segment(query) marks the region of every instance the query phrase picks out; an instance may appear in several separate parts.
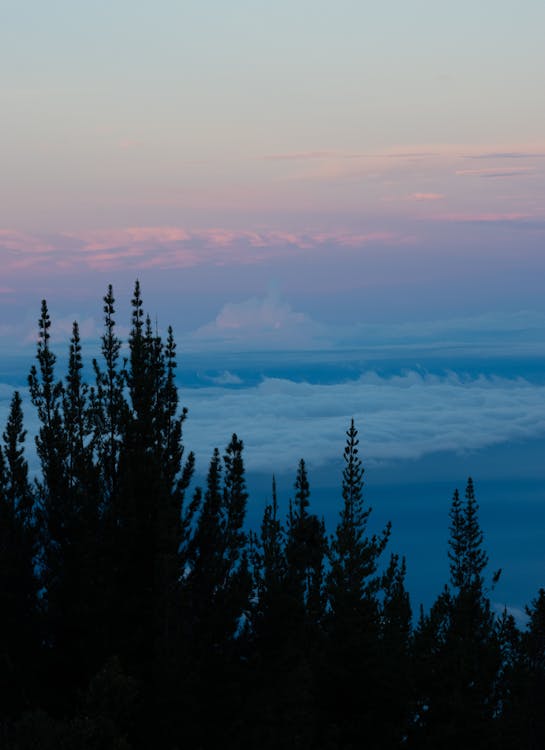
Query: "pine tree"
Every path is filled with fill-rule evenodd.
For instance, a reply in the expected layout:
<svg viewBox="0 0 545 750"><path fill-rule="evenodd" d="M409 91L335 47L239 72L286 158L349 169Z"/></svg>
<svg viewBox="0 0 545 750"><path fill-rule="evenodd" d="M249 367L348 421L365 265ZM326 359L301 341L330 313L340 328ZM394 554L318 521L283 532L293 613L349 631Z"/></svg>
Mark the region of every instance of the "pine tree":
<svg viewBox="0 0 545 750"><path fill-rule="evenodd" d="M508 638L504 639L514 652L509 654L500 687L502 691L502 737L507 740L498 746L502 748L523 747L529 750L537 750L545 745L545 718L543 714L543 704L545 697L545 590L541 588L526 610L528 621L525 629L521 634L511 625L508 629Z"/></svg>
<svg viewBox="0 0 545 750"><path fill-rule="evenodd" d="M458 489L455 489L449 515L451 519L448 557L450 562L450 571L451 583L455 588L459 589L463 586L467 574L466 567L466 550L467 542L466 538L464 512Z"/></svg>
<svg viewBox="0 0 545 750"><path fill-rule="evenodd" d="M412 616L408 592L405 587L406 561L397 554L392 554L387 568L382 578L381 584L382 596L380 604L380 633L381 663L380 678L377 684L377 690L383 697L378 701L377 724L381 727L379 747L384 748L398 748L406 737L410 719L412 692L410 669L411 621Z"/></svg>
<svg viewBox="0 0 545 750"><path fill-rule="evenodd" d="M249 569L246 534L243 530L247 498L242 455L243 444L234 433L223 457L215 448L208 471L206 491L196 522L195 530L188 544L187 561L182 587L189 624L185 645L186 653L184 699L191 717L184 727L188 743L210 748L217 746L223 736L232 730L233 722L240 723L242 697L240 691L244 670L240 655L239 638L250 609L251 579ZM216 719L215 723L206 722L210 712Z"/></svg>
<svg viewBox="0 0 545 750"><path fill-rule="evenodd" d="M112 286L109 284L107 292L103 299L104 325L105 329L101 341L101 348L104 370L96 359L93 360L96 386L91 392L92 416L95 424L94 437L94 447L97 453L101 476L104 511L109 512L117 497L119 486L119 460L122 436L122 425L126 422L128 408L123 391L125 383L125 372L120 367L120 355L122 343L116 334L115 303Z"/></svg>
<svg viewBox="0 0 545 750"><path fill-rule="evenodd" d="M310 499L310 487L305 462L301 459L298 466L295 484L295 498L289 512L286 545L286 554L289 570L289 579L294 598L299 602L300 611L307 626L313 630L319 629L325 611L324 564L327 551L327 541L323 519L309 512Z"/></svg>
<svg viewBox="0 0 545 750"><path fill-rule="evenodd" d="M36 437L36 446L42 473L42 479L38 485L40 501L46 512L55 514L55 509L50 506L54 498L59 498L66 494L67 473L67 445L62 423L62 401L63 389L62 382L56 381L55 374L56 357L50 346L50 333L51 321L46 301L42 300L41 315L38 322L37 367L33 364L29 376L29 387L31 400L36 409L40 423L39 433ZM63 526L63 512L52 520L59 533Z"/></svg>
<svg viewBox="0 0 545 750"><path fill-rule="evenodd" d="M462 587L475 589L481 591L484 584L483 572L488 564L488 557L483 548L483 534L478 519L478 505L475 496L472 478L468 477L465 495L466 502L464 515L465 537L466 542L465 553L465 576Z"/></svg>
<svg viewBox="0 0 545 750"><path fill-rule="evenodd" d="M225 643L236 635L241 617L248 609L248 601L251 586L246 548L247 538L243 528L247 501L242 454L243 444L234 433L222 460L219 451L215 449L209 467L206 492L193 537L190 542L188 556L189 569L185 579L185 584L192 600L192 610L196 618L195 631L199 631L199 638L210 638L213 643Z"/></svg>
<svg viewBox="0 0 545 750"><path fill-rule="evenodd" d="M378 562L390 536L390 523L379 536L367 534L367 526L371 509L365 506L363 494L363 467L359 454L358 430L351 419L344 451L344 466L342 476L342 504L339 522L330 545L330 567L327 579L329 610L326 620L328 638L320 694L324 698L319 712L323 726L321 732L332 737L341 747L355 745L364 734L370 747L375 747L378 741L373 717L381 712L381 691L379 687L383 682L383 666L380 662L381 644L381 613L379 595L381 579L377 572Z"/></svg>
<svg viewBox="0 0 545 750"><path fill-rule="evenodd" d="M39 646L40 636L38 612L38 583L34 571L34 562L37 551L37 543L33 511L34 499L28 479L28 466L24 453L26 433L23 426L22 400L17 390L12 397L8 419L3 435L3 445L0 449L0 613L0 738L2 733L1 725L3 720L16 717L22 710L28 710L37 696L37 668L39 661Z"/></svg>
<svg viewBox="0 0 545 750"><path fill-rule="evenodd" d="M419 728L414 739L416 747L433 747L439 744L446 748L466 747L471 748L488 747L489 738L494 736L498 706L496 701L498 680L502 669L502 649L488 593L484 587L484 572L488 559L483 547L483 535L478 519L478 508L472 480L468 478L464 502L460 501L459 493L455 490L450 512L451 523L449 545L449 553L452 591L447 588L439 598L426 619L423 631L427 631L427 639L420 637L420 660L425 669L416 681L421 685L427 685L425 695L421 695L417 711ZM433 654L422 654L422 647L425 643L433 648Z"/></svg>
<svg viewBox="0 0 545 750"><path fill-rule="evenodd" d="M81 524L77 506L72 503L69 464L69 444L63 416L64 387L62 381L56 379L55 371L56 357L50 346L50 334L51 322L46 301L43 300L38 324L37 365L32 366L29 377L29 387L31 400L36 409L40 425L35 441L42 475L36 480L38 529L40 540L40 568L45 614L45 631L46 659L55 664L51 688L46 698L54 711L65 712L73 706L75 692L84 678L84 668L81 662L80 645L83 622L81 607L86 595L80 580Z"/></svg>
<svg viewBox="0 0 545 750"><path fill-rule="evenodd" d="M185 571L187 538L194 506L184 509L184 498L195 466L192 453L184 461L183 426L187 413L185 409L179 412L178 395L175 383L176 354L173 332L169 329L166 346L144 311L139 281L134 287L128 361L121 370L117 365L119 346L113 332L113 296L110 289L105 301L106 330L102 345L107 368L99 380L102 411L105 406L108 429L103 447L109 457L111 497L106 515L111 535L111 549L113 592L123 592L112 604L113 616L112 645L123 666L131 665L131 675L140 680L150 705L150 712L138 729L142 742L149 742L154 721L165 728L160 741L167 744L172 711L174 671L179 665L181 657L179 643L182 625L181 578ZM114 418L117 404L120 408Z"/></svg>
<svg viewBox="0 0 545 750"><path fill-rule="evenodd" d="M331 567L328 579L329 600L334 613L352 612L361 606L362 600L374 598L379 586L379 579L374 577L377 570L378 560L386 545L390 534L390 523L379 536L367 536L367 525L371 508L365 507L363 495L363 478L364 470L359 455L357 431L352 418L348 431L345 449L342 488L343 506L340 513L340 521L331 544Z"/></svg>
<svg viewBox="0 0 545 750"><path fill-rule="evenodd" d="M283 642L286 624L286 615L289 611L287 585L287 562L285 552L285 531L279 516L276 481L273 475L272 484L272 500L265 507L259 536L252 535L252 553L253 575L255 583L255 596L252 611L252 626L261 651L277 653Z"/></svg>

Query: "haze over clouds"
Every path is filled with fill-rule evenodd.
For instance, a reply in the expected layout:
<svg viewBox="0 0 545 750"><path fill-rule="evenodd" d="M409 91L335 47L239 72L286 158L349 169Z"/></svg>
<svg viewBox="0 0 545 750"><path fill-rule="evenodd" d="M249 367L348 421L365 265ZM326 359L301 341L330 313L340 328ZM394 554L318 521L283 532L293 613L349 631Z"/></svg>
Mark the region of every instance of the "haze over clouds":
<svg viewBox="0 0 545 750"><path fill-rule="evenodd" d="M62 352L74 318L79 320L86 347L95 352L102 325L101 297L110 281L115 287L119 333L127 339L133 279L141 280L146 308L162 330L173 323L183 371L184 352L203 353L217 358L190 396L207 426L206 403L223 415L221 431L244 430L244 423L230 426L230 411L246 419L258 466L265 438L249 418L259 403L269 418L270 442L291 440L274 411L285 398L285 423L295 434L294 415L307 423L315 459L325 456L326 443L353 412L361 416L378 458L430 451L435 430L445 450L460 450L456 413L473 425L467 446L537 434L541 428L539 363L545 342L545 157L543 88L545 5L531 0L513 12L512 2L439 4L430 0L373 7L348 0L248 5L237 1L215 5L167 0L160 6L129 3L75 5L67 0L45 4L31 0L4 11L0 74L3 102L0 193L0 349L5 357L32 351L40 302L46 296L53 318L53 340ZM292 371L274 379L267 367L249 383L241 369L260 351L290 354ZM296 352L338 365L326 386L294 376ZM419 373L414 375L368 374L379 357ZM365 364L347 378L342 352L355 350ZM389 431L398 416L405 426L397 439ZM468 356L474 359L470 382L463 379ZM441 368L433 370L431 358L441 358ZM533 384L511 380L516 373ZM530 360L517 372L520 357Z"/></svg>

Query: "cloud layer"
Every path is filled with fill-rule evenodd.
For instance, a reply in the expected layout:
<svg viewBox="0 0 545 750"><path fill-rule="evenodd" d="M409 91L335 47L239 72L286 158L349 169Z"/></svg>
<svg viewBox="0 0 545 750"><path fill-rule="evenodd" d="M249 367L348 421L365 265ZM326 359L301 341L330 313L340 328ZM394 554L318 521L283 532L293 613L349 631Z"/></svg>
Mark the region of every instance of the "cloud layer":
<svg viewBox="0 0 545 750"><path fill-rule="evenodd" d="M301 456L307 460L312 470L340 457L346 428L353 416L360 431L361 452L367 466L392 462L401 459L417 459L442 451L468 454L494 445L535 439L545 436L545 386L532 384L525 380L494 377L465 378L453 373L445 376L427 375L411 371L398 376L384 377L372 371L365 372L356 380L329 385L322 385L285 379L265 378L255 387L232 389L232 385L240 386L240 377L225 370L212 387L185 389L180 393L182 403L190 409L185 431L185 443L196 452L201 473L206 471L207 462L215 445L223 449L234 431L245 441L247 469L266 473L292 471ZM32 436L37 431L37 420L26 393L22 388L25 402L25 421L29 434L28 443L32 467L37 467L32 446ZM0 384L0 425L5 424L13 387L7 384Z"/></svg>
<svg viewBox="0 0 545 750"><path fill-rule="evenodd" d="M328 247L336 247L344 249L386 245L403 245L411 242L412 238L396 231L372 230L367 232L342 230L330 231L233 230L218 228L191 231L182 227L168 226L143 227L59 233L48 237L11 230L0 230L0 246L6 274L68 272L81 272L88 270L106 272L120 269L153 270L181 269L202 266L253 265L271 258L289 258L296 252L319 250Z"/></svg>
<svg viewBox="0 0 545 750"><path fill-rule="evenodd" d="M373 372L366 372L358 380L332 385L318 385L278 379L265 379L258 387L232 391L218 388L187 390L182 393L183 402L191 409L186 431L188 442L201 458L208 456L215 445L223 446L235 430L246 442L248 468L262 472L292 470L299 457L305 457L312 466L319 466L340 455L344 433L353 416L360 431L362 454L368 464L399 459L416 459L439 451L470 452L511 441L520 441L545 436L545 387L531 384L524 380L482 376L471 380L454 374L443 377L410 372L394 377L382 377Z"/></svg>

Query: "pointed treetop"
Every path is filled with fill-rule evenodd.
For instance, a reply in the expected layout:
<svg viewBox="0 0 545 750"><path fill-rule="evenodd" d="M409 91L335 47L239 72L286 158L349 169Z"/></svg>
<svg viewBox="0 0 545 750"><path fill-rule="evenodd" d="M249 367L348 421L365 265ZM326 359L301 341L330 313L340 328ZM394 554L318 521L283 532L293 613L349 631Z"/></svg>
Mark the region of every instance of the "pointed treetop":
<svg viewBox="0 0 545 750"><path fill-rule="evenodd" d="M301 459L298 466L295 485L295 516L300 521L308 515L308 511L310 494L310 487L305 463L303 459Z"/></svg>

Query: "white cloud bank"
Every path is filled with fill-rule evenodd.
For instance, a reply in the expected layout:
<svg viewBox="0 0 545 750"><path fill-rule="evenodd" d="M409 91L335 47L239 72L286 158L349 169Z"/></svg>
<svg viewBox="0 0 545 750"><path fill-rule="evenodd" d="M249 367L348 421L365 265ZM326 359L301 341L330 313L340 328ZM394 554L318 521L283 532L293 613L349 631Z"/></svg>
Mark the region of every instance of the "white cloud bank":
<svg viewBox="0 0 545 750"><path fill-rule="evenodd" d="M416 459L441 451L468 453L499 444L545 437L545 386L532 384L524 380L482 376L471 379L452 374L446 376L424 375L411 371L399 376L382 377L373 372L365 372L358 380L330 385L322 385L267 378L255 387L234 389L217 385L205 388L185 389L181 392L181 402L190 409L185 428L185 445L196 452L199 470L205 472L213 447L224 448L234 431L243 439L246 447L246 465L249 470L268 472L294 471L300 457L305 457L311 469L325 464L332 459L341 459L346 427L353 416L360 432L361 454L366 466L398 459ZM29 433L27 442L32 469L36 467L32 446L38 425L34 410L29 404L27 390L23 388L25 423ZM4 427L13 390L12 386L0 383L0 430ZM226 371L218 380L230 386L234 377Z"/></svg>
<svg viewBox="0 0 545 750"><path fill-rule="evenodd" d="M524 380L482 376L467 380L454 374L442 377L409 372L401 376L384 378L368 371L355 381L331 385L317 385L278 379L266 379L256 387L233 391L219 388L186 390L180 395L190 411L186 429L186 442L197 454L202 471L213 447L225 445L233 431L245 441L247 468L262 471L280 471L293 469L301 456L316 467L342 455L345 431L352 416L360 432L362 456L367 464L398 459L417 459L438 451L469 452L506 442L537 438L545 435L545 386L531 384Z"/></svg>

